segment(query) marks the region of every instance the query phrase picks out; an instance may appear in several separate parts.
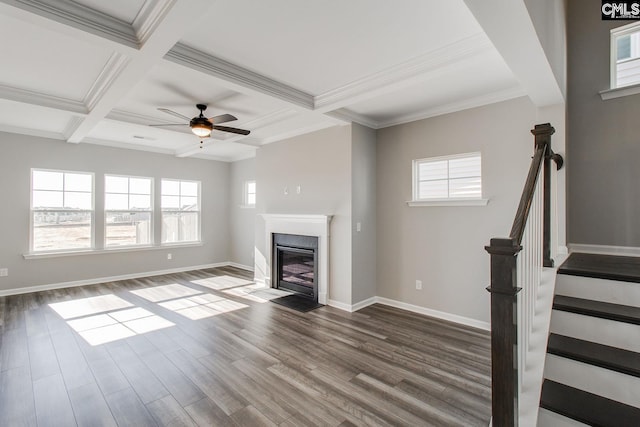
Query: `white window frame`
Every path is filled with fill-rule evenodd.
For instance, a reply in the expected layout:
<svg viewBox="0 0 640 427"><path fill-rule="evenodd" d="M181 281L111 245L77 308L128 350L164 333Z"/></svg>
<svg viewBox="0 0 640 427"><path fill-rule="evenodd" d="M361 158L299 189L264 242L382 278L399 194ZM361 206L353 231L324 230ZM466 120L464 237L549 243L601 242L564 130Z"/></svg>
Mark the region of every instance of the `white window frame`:
<svg viewBox="0 0 640 427"><path fill-rule="evenodd" d="M73 253L78 252L90 252L95 250L95 174L92 172L80 171L62 170L42 168L31 168L30 173L30 209L29 232L29 254ZM34 249L34 230L35 232L34 215L37 212L69 212L64 210L34 209L33 202L34 188L34 184L33 180L34 172L42 172L63 173L63 186L62 190L50 190L53 191L60 191L65 192L64 185L64 174L82 174L91 176L91 210L78 210L73 212L90 213L91 217L90 234L90 243L89 247L75 248L61 248L45 250L38 250Z"/></svg>
<svg viewBox="0 0 640 427"><path fill-rule="evenodd" d="M257 199L257 185L255 180L248 180L244 182L243 193L243 203L242 207L247 208L255 208ZM249 195L251 194L249 191L249 187L252 183L254 186L254 203L250 203L249 200Z"/></svg>
<svg viewBox="0 0 640 427"><path fill-rule="evenodd" d="M411 207L432 206L483 206L488 203L488 199L481 198L484 190L482 183L482 157L481 152L474 152L444 156L416 159L412 160L412 199L406 203ZM480 169L481 189L481 194L479 197L459 198L452 197L442 198L429 198L419 199L419 166L424 163L446 161L471 157L479 157L481 165ZM447 183L452 178L447 177Z"/></svg>
<svg viewBox="0 0 640 427"><path fill-rule="evenodd" d="M103 247L109 250L113 250L129 248L146 247L154 245L154 227L155 223L154 218L154 206L155 202L154 193L154 179L151 177L111 174L104 174L104 193L103 195L105 200L104 209L104 222ZM148 243L125 245L107 245L107 226L108 228L107 215L110 213L137 213L140 212L145 212L149 213L150 220L149 241ZM126 178L129 180L128 184L129 188L127 195L129 197L139 193L131 193L130 188L130 179L146 179L150 180L150 206L149 210L119 210L107 209L106 202L107 194L125 194L123 193L109 193L106 188L107 177Z"/></svg>
<svg viewBox="0 0 640 427"><path fill-rule="evenodd" d="M196 213L198 214L197 225L197 240L180 240L173 242L164 242L161 237L161 246L177 246L201 243L202 239L201 235L202 231L201 229L202 209L202 197L201 199L202 186L201 181L197 180L166 178L161 178L160 202L161 226L161 235L164 233L164 214L171 212L181 212ZM162 192L162 183L165 181L171 181L181 183L183 182L196 183L198 188L197 191L197 202L198 208L197 210L185 211L173 208L162 208L162 197L166 195ZM183 195L179 194L177 196L181 197ZM175 194L170 196L176 196Z"/></svg>
<svg viewBox="0 0 640 427"><path fill-rule="evenodd" d="M628 85L619 87L617 80L617 68L618 64L617 57L617 39L620 37L640 32L640 22L636 22L616 28L610 30L610 88L600 92L601 98L605 100L617 98L631 95L640 94L640 79L638 82Z"/></svg>

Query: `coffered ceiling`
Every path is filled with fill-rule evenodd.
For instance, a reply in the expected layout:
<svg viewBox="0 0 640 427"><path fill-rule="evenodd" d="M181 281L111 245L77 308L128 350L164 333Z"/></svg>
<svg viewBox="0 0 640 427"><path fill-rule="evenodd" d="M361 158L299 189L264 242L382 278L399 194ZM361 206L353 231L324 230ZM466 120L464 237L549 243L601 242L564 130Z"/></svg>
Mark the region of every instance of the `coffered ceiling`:
<svg viewBox="0 0 640 427"><path fill-rule="evenodd" d="M231 161L252 156L259 145L352 121L379 128L529 94L525 75L515 73L496 40L490 38L496 24L481 26L463 0L354 0L346 1L252 0L0 0L0 131L48 137L74 143L88 143L159 152L183 157L190 156ZM166 108L188 117L197 116L196 102L208 105L207 117L229 113L239 120L224 124L252 131L246 136L216 131L201 143L188 126L152 127L148 125L176 123L181 120L157 109Z"/></svg>

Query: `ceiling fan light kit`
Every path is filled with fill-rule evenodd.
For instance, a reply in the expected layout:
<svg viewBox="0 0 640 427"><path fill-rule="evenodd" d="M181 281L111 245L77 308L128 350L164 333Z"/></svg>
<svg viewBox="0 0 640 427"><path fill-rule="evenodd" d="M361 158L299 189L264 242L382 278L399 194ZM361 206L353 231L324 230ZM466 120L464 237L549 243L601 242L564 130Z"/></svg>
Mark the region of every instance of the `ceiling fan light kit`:
<svg viewBox="0 0 640 427"><path fill-rule="evenodd" d="M204 116L203 112L207 109L207 105L203 104L197 104L196 107L200 112L199 116L190 119L188 124L195 135L201 138L209 138L213 129L224 132L228 132L243 135L248 135L251 131L225 126L219 126L216 124L237 120L237 118L229 114L224 114L208 118ZM164 108L158 108L158 110L181 118L188 119L186 116ZM166 124L150 125L159 127L166 126L178 126L187 125L187 123L182 124Z"/></svg>

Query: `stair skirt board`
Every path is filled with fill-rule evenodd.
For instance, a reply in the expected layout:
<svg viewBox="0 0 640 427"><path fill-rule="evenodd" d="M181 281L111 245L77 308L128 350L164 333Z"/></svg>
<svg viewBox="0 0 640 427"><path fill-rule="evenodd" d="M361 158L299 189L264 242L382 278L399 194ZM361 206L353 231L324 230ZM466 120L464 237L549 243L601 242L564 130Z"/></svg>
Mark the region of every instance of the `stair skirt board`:
<svg viewBox="0 0 640 427"><path fill-rule="evenodd" d="M548 354L546 358L544 378L557 382L591 393L635 407L640 408L640 378L566 358Z"/></svg>
<svg viewBox="0 0 640 427"><path fill-rule="evenodd" d="M559 274L557 278L556 289L556 295L561 295L619 304L630 305L640 307L640 283L628 282L569 275L563 274Z"/></svg>
<svg viewBox="0 0 640 427"><path fill-rule="evenodd" d="M585 426L588 427L588 425L564 416L543 408L539 408L537 427L581 427Z"/></svg>
<svg viewBox="0 0 640 427"><path fill-rule="evenodd" d="M557 334L577 338L584 340L637 352L640 352L640 325L631 324L573 313L566 312L553 309L551 319L551 332Z"/></svg>

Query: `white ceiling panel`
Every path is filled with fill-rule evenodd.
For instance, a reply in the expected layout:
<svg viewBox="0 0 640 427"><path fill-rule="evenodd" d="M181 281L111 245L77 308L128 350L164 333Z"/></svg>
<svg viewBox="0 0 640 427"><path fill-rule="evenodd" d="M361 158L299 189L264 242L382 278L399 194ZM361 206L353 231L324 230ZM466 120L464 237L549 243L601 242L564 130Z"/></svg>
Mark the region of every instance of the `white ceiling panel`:
<svg viewBox="0 0 640 427"><path fill-rule="evenodd" d="M219 0L205 20L209 24L196 26L183 38L182 42L209 54L229 61L314 95L318 95L406 61L414 57L482 32L481 28L461 0L405 0L399 1L377 0L329 0L312 2L295 0L256 1L252 0Z"/></svg>
<svg viewBox="0 0 640 427"><path fill-rule="evenodd" d="M37 0L0 0L0 130L50 137L76 143L90 143L179 155L231 161L251 156L259 146L324 128L354 122L377 128L490 103L525 94L521 84L466 5L465 0L403 0L395 3L387 0L314 1L282 0L116 0L112 1L78 0L61 2ZM198 116L197 103L207 104L206 117L229 113L238 119L222 125L250 130L248 137L216 131L201 145L188 126L189 119ZM185 126L160 128L148 125L183 122ZM158 108L173 110L185 119L162 112Z"/></svg>
<svg viewBox="0 0 640 427"><path fill-rule="evenodd" d="M83 100L98 77L109 58L111 53L107 50L50 30L39 28L32 24L9 17L0 15L0 56L2 63L0 70L0 84L7 86L78 101Z"/></svg>
<svg viewBox="0 0 640 427"><path fill-rule="evenodd" d="M382 127L477 106L508 99L524 94L512 73L494 50L485 54L466 59L448 67L444 70L430 73L426 78L402 89L349 106L349 110L377 122Z"/></svg>

